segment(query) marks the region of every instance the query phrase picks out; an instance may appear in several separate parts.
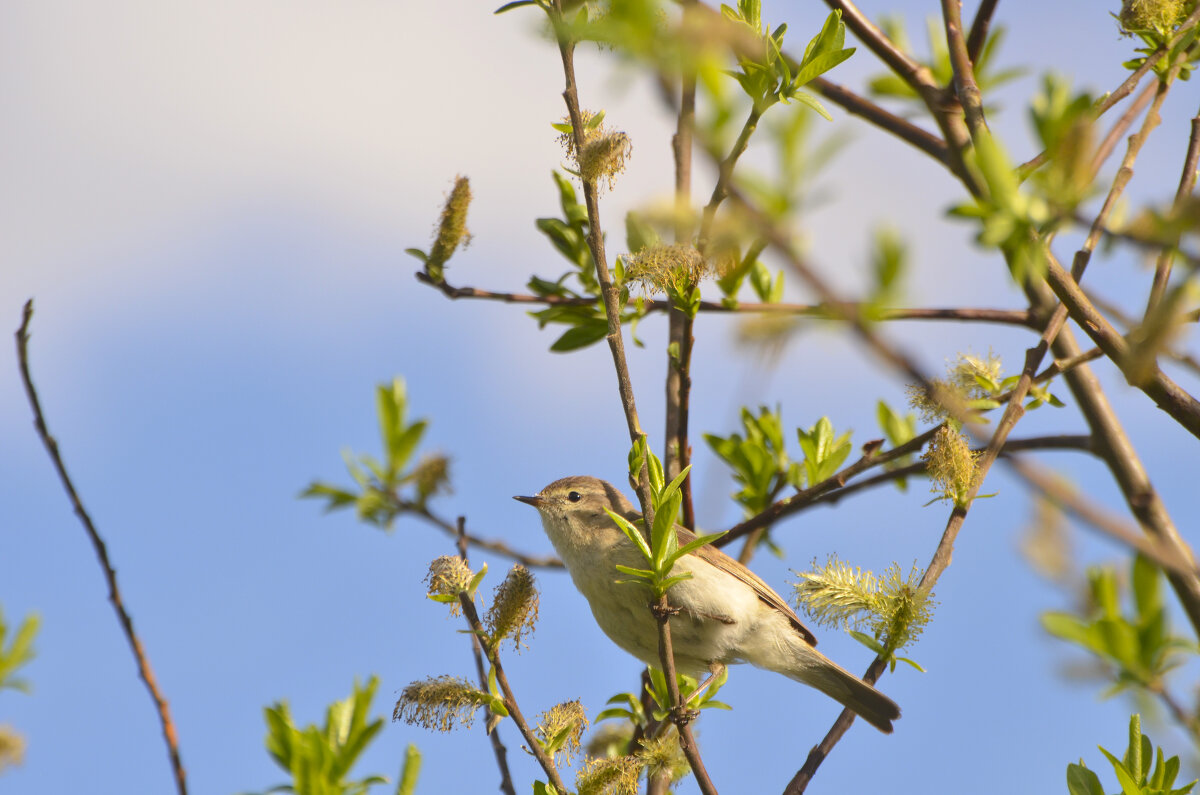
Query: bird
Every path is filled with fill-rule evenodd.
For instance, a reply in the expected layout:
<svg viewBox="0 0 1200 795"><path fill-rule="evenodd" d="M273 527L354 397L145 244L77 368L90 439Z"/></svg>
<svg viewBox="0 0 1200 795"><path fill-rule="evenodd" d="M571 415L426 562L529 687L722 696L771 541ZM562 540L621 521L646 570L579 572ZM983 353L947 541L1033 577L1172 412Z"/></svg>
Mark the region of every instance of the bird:
<svg viewBox="0 0 1200 795"><path fill-rule="evenodd" d="M666 594L671 607L679 610L669 619L676 670L698 679L729 664L748 663L809 685L844 705L882 732L891 733L901 711L894 701L815 650L816 639L779 594L745 566L711 545L702 545L675 562L672 574L690 573L691 577L672 585ZM643 555L606 512L606 508L635 523L642 517L625 496L610 483L588 475L558 479L534 495L513 497L539 510L545 531L580 593L585 597L600 628L616 645L648 665L659 666L657 622L650 609L651 595L648 585L632 584L615 569L618 564L643 570L647 565ZM675 525L680 547L697 538L688 529Z"/></svg>

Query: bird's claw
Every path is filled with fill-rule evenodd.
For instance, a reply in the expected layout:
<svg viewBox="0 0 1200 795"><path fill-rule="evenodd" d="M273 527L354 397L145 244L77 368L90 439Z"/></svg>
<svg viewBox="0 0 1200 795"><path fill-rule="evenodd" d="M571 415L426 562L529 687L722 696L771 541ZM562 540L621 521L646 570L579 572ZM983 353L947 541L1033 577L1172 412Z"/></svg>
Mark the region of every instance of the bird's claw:
<svg viewBox="0 0 1200 795"><path fill-rule="evenodd" d="M682 727L696 719L699 715L699 710L688 708L685 706L681 705L672 708L671 713L672 720L678 727Z"/></svg>
<svg viewBox="0 0 1200 795"><path fill-rule="evenodd" d="M650 608L654 616L659 619L666 618L672 616L677 615L682 611L681 607L674 606L667 604L665 605L655 602L650 604Z"/></svg>

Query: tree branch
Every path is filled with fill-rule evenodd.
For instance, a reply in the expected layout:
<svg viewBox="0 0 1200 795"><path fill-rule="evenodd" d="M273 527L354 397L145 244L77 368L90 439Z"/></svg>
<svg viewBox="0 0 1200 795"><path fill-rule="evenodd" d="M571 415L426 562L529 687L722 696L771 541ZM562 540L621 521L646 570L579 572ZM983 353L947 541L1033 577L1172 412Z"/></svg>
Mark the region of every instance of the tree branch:
<svg viewBox="0 0 1200 795"><path fill-rule="evenodd" d="M618 380L618 388L631 440L635 444L645 441L646 436L640 425L623 345L618 296L607 267L595 183L585 179L583 185L589 221L588 241L606 309L609 330L607 336ZM664 612L667 606L665 594L658 603L659 650L672 700L673 710L681 748L687 758L703 795L716 795L716 790L708 776L691 731L682 711L683 706L675 679L669 623ZM562 62L566 84L563 95L571 121L576 152L582 152L584 123L578 97L573 60L574 43L568 37L562 14L562 0L555 0L550 22L554 28ZM639 472L637 493L646 527L652 527L654 516L649 478L648 453Z"/></svg>
<svg viewBox="0 0 1200 795"><path fill-rule="evenodd" d="M1003 324L1036 328L1036 318L1027 310L980 308L914 308L895 307L876 310L878 321L912 321L921 320ZM731 306L718 301L704 300L699 303L700 312L716 314L793 314L820 320L843 320L847 314L859 312L868 305L861 302L844 302L838 307L821 304L739 302ZM463 299L490 300L499 302L553 306L595 306L596 300L591 298L576 298L490 291L472 287L454 287L445 282L434 283L422 272L416 272L417 279L433 286L452 300ZM646 312L667 312L673 307L672 301L665 299L653 299L642 302Z"/></svg>
<svg viewBox="0 0 1200 795"><path fill-rule="evenodd" d="M978 66L980 55L986 43L992 18L998 4L998 0L981 0L972 24L967 40L967 50L971 63Z"/></svg>
<svg viewBox="0 0 1200 795"><path fill-rule="evenodd" d="M1197 165L1200 160L1200 113L1191 119L1189 143L1178 188L1173 203L1173 210L1178 210L1192 193L1196 180ZM1157 257L1155 274L1143 322L1149 321L1151 315L1163 298L1170 278L1174 256L1173 249L1165 248Z"/></svg>
<svg viewBox="0 0 1200 795"><path fill-rule="evenodd" d="M500 790L507 795L516 795L507 760L507 750L499 736L498 726L487 732L501 776ZM489 690L488 679L483 660L483 650L479 635L473 632L471 638L473 655L481 690L485 692ZM457 519L457 550L464 565L468 565L467 537L465 531L465 517L460 515Z"/></svg>
<svg viewBox="0 0 1200 795"><path fill-rule="evenodd" d="M530 568L548 568L563 569L563 564L556 556L535 556L514 549L502 540L481 538L467 533L431 511L423 504L397 500L396 505L400 510L411 513L441 530L451 537L458 538L460 533L462 538L470 544L518 562Z"/></svg>
<svg viewBox="0 0 1200 795"><path fill-rule="evenodd" d="M106 545L85 508L67 471L55 438L50 434L31 375L28 356L29 326L33 313L33 300L25 302L21 324L15 335L19 367L27 398L34 415L34 425L74 509L92 544L108 585L109 598L134 657L140 676L152 699L161 727L175 781L176 789L179 795L187 795L186 773L181 758L176 727L171 717L168 702L157 682L143 645L135 630L118 585L115 570L111 564Z"/></svg>
<svg viewBox="0 0 1200 795"><path fill-rule="evenodd" d="M508 681L498 654L486 644L480 644L481 649L495 673L497 683L503 694L506 709L525 741L527 750L533 755L548 777L551 784L560 792L568 792L552 759L546 754L538 740L521 713L518 703ZM473 600L465 591L458 595L464 616L473 633L477 637L486 632L480 620Z"/></svg>

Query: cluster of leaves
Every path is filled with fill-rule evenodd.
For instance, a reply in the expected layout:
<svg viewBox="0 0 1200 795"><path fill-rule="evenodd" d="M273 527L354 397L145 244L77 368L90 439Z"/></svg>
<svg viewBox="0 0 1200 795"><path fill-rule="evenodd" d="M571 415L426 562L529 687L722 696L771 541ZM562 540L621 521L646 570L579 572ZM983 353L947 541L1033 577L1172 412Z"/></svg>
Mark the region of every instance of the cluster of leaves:
<svg viewBox="0 0 1200 795"><path fill-rule="evenodd" d="M648 717L638 693L626 692L615 695L606 702L609 706L598 715L596 720L618 719L628 721L633 728L647 731L652 728L650 718L657 722L665 721L670 714L671 701L664 673L656 667L648 666L647 673L646 691L651 697L653 707ZM715 699L717 694L728 678L727 669L715 676L702 691L696 678L676 672L676 683L685 706L689 709L732 709L728 705Z"/></svg>
<svg viewBox="0 0 1200 795"><path fill-rule="evenodd" d="M1195 6L1182 0L1125 0L1120 15L1115 15L1122 32L1138 37L1144 44L1136 49L1140 56L1125 62L1123 66L1132 71L1139 69L1148 58L1161 50L1166 49L1165 57L1159 59L1153 68L1158 77L1164 78L1178 65L1180 80L1188 80L1200 53L1200 49L1192 49L1200 32L1193 26L1172 45L1179 25Z"/></svg>
<svg viewBox="0 0 1200 795"><path fill-rule="evenodd" d="M629 473L636 479L644 465L648 468L654 517L648 535L642 519L635 524L624 517L606 508L608 515L641 552L649 567L645 569L616 565L617 570L634 579L617 582L648 585L655 599L661 598L673 584L691 578L691 572L672 573L675 563L689 553L716 540L724 532L700 536L681 546L675 525L682 505L680 487L689 474L691 466L686 467L670 483L666 483L661 461L647 449L645 436L641 436L631 449L629 457Z"/></svg>
<svg viewBox="0 0 1200 795"><path fill-rule="evenodd" d="M357 486L357 490L315 481L301 493L300 497L326 499L326 511L354 507L360 520L390 530L397 516L409 510L422 510L430 497L448 489L448 459L439 455L426 456L410 468L409 464L428 424L426 419L408 423L406 387L402 378L396 377L390 385L379 385L376 390L376 407L384 454L383 462L368 454L353 456L348 452L343 453L347 468Z"/></svg>
<svg viewBox="0 0 1200 795"><path fill-rule="evenodd" d="M566 299L582 303L555 303L529 314L538 321L539 329L551 324L566 325L566 329L550 347L550 351L563 353L586 347L603 339L608 332L608 325L592 255L588 243L589 225L586 207L578 201L575 188L566 177L554 171L553 176L558 189L563 218L538 218L535 224L572 267L553 281L534 276L527 284L532 293L542 298ZM603 112L590 116L589 123L603 119ZM621 318L625 322L635 319L631 316Z"/></svg>
<svg viewBox="0 0 1200 795"><path fill-rule="evenodd" d="M1133 562L1131 576L1133 611L1128 615L1123 614L1121 607L1121 591L1116 570L1111 567L1098 567L1088 570L1089 607L1080 615L1064 612L1048 612L1041 617L1044 628L1054 636L1084 648L1116 669L1115 683L1107 693L1111 695L1133 686L1153 692L1158 690L1166 673L1183 662L1182 653L1197 653L1197 645L1171 633L1161 590L1161 574L1158 568L1146 558L1138 555Z"/></svg>
<svg viewBox="0 0 1200 795"><path fill-rule="evenodd" d="M16 671L31 661L35 655L33 642L40 625L40 618L35 614L27 615L10 638L10 627L0 610L0 690L11 689L26 693L30 690L29 681L16 675Z"/></svg>
<svg viewBox="0 0 1200 795"><path fill-rule="evenodd" d="M0 609L0 690L11 689L26 693L31 689L28 680L16 675L17 670L32 660L35 654L33 643L41 622L36 613L26 617L10 638L10 628ZM0 726L0 772L13 765L19 764L23 759L25 744L23 737L7 726Z"/></svg>
<svg viewBox="0 0 1200 795"><path fill-rule="evenodd" d="M987 187L986 193L951 209L949 214L953 217L975 220L980 227L975 240L984 248L1003 252L1014 280L1018 285L1041 280L1047 270L1046 253L1039 232L1049 224L1058 222L1041 196L1022 192L1013 164L1000 143L990 132L984 130L977 133L969 164L973 166L979 181Z"/></svg>
<svg viewBox="0 0 1200 795"><path fill-rule="evenodd" d="M347 699L335 702L327 708L324 725L295 726L287 701L282 701L264 710L268 731L266 746L273 759L291 778L291 783L273 787L266 793L293 792L303 795L365 795L372 786L389 783L386 777L373 775L357 780L347 780L352 767L382 728L383 719L369 720L371 703L378 685L378 679L373 675L364 687L355 681L352 693ZM413 795L422 758L415 746L409 745L395 791L396 795Z"/></svg>
<svg viewBox="0 0 1200 795"><path fill-rule="evenodd" d="M795 586L796 604L819 625L841 628L869 648L894 669L897 662L904 662L920 670L925 670L911 659L897 656L896 652L914 643L932 617L934 602L931 594L918 586L923 572L914 566L906 576L895 563L880 576L868 570L850 566L832 555L823 566L814 565L811 572L796 572L801 579ZM870 630L871 635L861 632L863 628Z"/></svg>
<svg viewBox="0 0 1200 795"><path fill-rule="evenodd" d="M1076 207L1090 195L1094 178L1095 132L1096 109L1094 98L1086 93L1072 94L1068 81L1056 75L1048 74L1043 77L1042 90L1031 99L1030 114L1035 132L1047 158L1047 163L1032 174L1030 180L1038 193L1049 206L1050 216L1057 219L1055 227L1073 214Z"/></svg>
<svg viewBox="0 0 1200 795"><path fill-rule="evenodd" d="M735 481L742 486L733 496L750 517L766 509L787 485L799 489L819 483L834 475L845 461L852 449L850 431L836 436L830 419L823 417L809 429L797 428L797 435L803 456L800 461L791 461L785 447L780 409L760 407L757 417L748 409L742 408L741 417L745 435L731 434L728 438L706 433L704 437L713 450L733 471Z"/></svg>
<svg viewBox="0 0 1200 795"><path fill-rule="evenodd" d="M1130 721L1128 746L1121 760L1102 746L1100 750L1112 766L1121 788L1122 795L1187 795L1195 786L1196 780L1181 787L1173 786L1180 770L1180 759L1176 756L1165 758L1161 747L1155 749L1149 737L1141 733L1140 715L1134 714ZM1069 795L1106 795L1097 773L1086 767L1082 760L1077 764L1069 764L1067 770L1067 784Z"/></svg>
<svg viewBox="0 0 1200 795"><path fill-rule="evenodd" d="M815 97L800 88L849 58L856 48L844 48L845 28L839 9L829 14L821 30L809 43L799 64L790 61L781 50L787 25L782 23L772 32L762 24L760 0L738 0L737 10L722 4L721 11L726 18L743 27L761 41L761 49L755 58L743 53L738 59L739 71L730 73L753 103L755 112L759 115L772 105L796 100L806 104L828 120L833 119Z"/></svg>

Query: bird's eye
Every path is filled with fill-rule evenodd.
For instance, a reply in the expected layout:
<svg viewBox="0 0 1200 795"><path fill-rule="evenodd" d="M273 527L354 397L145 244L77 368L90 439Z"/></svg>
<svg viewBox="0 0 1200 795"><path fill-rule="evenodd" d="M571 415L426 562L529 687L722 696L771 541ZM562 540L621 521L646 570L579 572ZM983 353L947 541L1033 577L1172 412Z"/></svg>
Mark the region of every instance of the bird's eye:
<svg viewBox="0 0 1200 795"><path fill-rule="evenodd" d="M573 502L577 502L581 499L581 495L575 491L571 491L567 496L569 501Z"/></svg>

